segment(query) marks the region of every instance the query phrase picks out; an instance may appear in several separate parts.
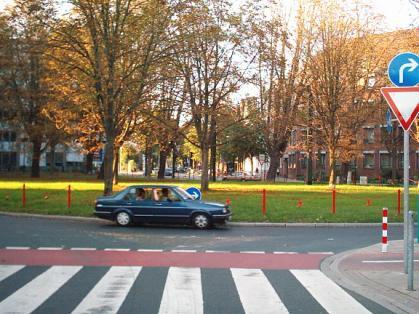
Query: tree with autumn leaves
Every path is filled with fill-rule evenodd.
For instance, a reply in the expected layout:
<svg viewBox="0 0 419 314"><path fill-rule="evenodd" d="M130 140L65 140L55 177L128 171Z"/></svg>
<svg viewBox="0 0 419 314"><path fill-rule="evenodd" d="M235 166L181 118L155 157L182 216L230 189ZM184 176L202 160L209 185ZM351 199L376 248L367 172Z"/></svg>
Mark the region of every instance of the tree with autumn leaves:
<svg viewBox="0 0 419 314"><path fill-rule="evenodd" d="M22 109L15 121L24 125L34 145L34 168L47 139L59 129L64 130L77 140L90 155L99 147L104 147L104 194L110 194L117 179L118 151L125 141L140 137L149 152L152 145L159 143L161 159L160 178L164 172L165 160L175 143L188 142L199 148L202 167L201 189L209 189L209 164L214 169L219 149L230 155L251 155L255 152L265 152L271 157L267 180L274 180L282 156L288 146L291 132L296 125L309 125L313 133L321 137L330 157L329 184L335 184L337 160L347 162L356 155L358 148L352 140L373 109L369 102L377 97L377 87L369 85L381 64L375 53L375 18L364 8L357 7L359 1L314 0L299 1L292 19L286 10L272 1L266 1L267 7L250 1L241 8L226 0L161 1L155 0L104 0L100 1L70 0L71 11L58 16L53 9L53 0L19 0L11 13L2 17L1 32L2 39L0 60L3 70L0 76L6 104ZM248 114L235 115L240 105L235 104L238 91L256 85L257 91L249 105ZM246 148L246 140L234 133L259 128L255 143Z"/></svg>

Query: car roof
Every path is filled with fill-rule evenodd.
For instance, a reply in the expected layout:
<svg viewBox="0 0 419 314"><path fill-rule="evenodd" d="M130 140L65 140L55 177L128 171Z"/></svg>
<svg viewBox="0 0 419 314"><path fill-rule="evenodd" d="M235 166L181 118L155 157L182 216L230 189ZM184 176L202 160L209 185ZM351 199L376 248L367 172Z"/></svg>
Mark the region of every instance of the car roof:
<svg viewBox="0 0 419 314"><path fill-rule="evenodd" d="M131 185L126 187L129 188L172 188L177 187L179 186L171 185L153 184L139 184L137 185Z"/></svg>

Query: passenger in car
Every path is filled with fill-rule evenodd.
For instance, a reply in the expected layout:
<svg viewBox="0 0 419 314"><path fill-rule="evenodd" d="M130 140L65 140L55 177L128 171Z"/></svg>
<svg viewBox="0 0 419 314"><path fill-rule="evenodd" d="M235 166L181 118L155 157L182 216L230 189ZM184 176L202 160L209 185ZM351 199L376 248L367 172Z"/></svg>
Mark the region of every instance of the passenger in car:
<svg viewBox="0 0 419 314"><path fill-rule="evenodd" d="M146 196L145 190L143 188L139 188L138 190L137 188L137 194L136 199L137 201L141 201L145 199L145 194Z"/></svg>
<svg viewBox="0 0 419 314"><path fill-rule="evenodd" d="M162 188L162 195L160 200L163 201L171 201L170 197L169 196L169 189L167 188Z"/></svg>

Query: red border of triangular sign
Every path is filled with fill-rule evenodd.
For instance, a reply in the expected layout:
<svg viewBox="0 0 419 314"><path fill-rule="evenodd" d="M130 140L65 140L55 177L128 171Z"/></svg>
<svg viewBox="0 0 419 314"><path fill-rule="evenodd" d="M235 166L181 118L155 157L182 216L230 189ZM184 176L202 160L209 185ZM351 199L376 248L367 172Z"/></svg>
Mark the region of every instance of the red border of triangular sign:
<svg viewBox="0 0 419 314"><path fill-rule="evenodd" d="M381 92L384 97L395 115L405 131L409 130L412 124L419 112L419 99L414 112L413 110L412 114L406 122L389 94L391 92L419 92L419 86L415 86L417 87L385 87L381 88Z"/></svg>

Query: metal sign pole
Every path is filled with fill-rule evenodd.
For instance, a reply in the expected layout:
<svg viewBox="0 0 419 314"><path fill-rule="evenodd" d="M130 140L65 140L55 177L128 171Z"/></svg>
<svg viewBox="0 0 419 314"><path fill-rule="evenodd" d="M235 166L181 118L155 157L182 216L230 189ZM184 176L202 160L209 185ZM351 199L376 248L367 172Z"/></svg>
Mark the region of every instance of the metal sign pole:
<svg viewBox="0 0 419 314"><path fill-rule="evenodd" d="M404 161L403 165L404 171L404 202L403 206L404 210L404 266L405 274L409 273L408 272L408 233L409 223L408 219L409 205L409 164L410 166L409 159L409 131L404 129Z"/></svg>

